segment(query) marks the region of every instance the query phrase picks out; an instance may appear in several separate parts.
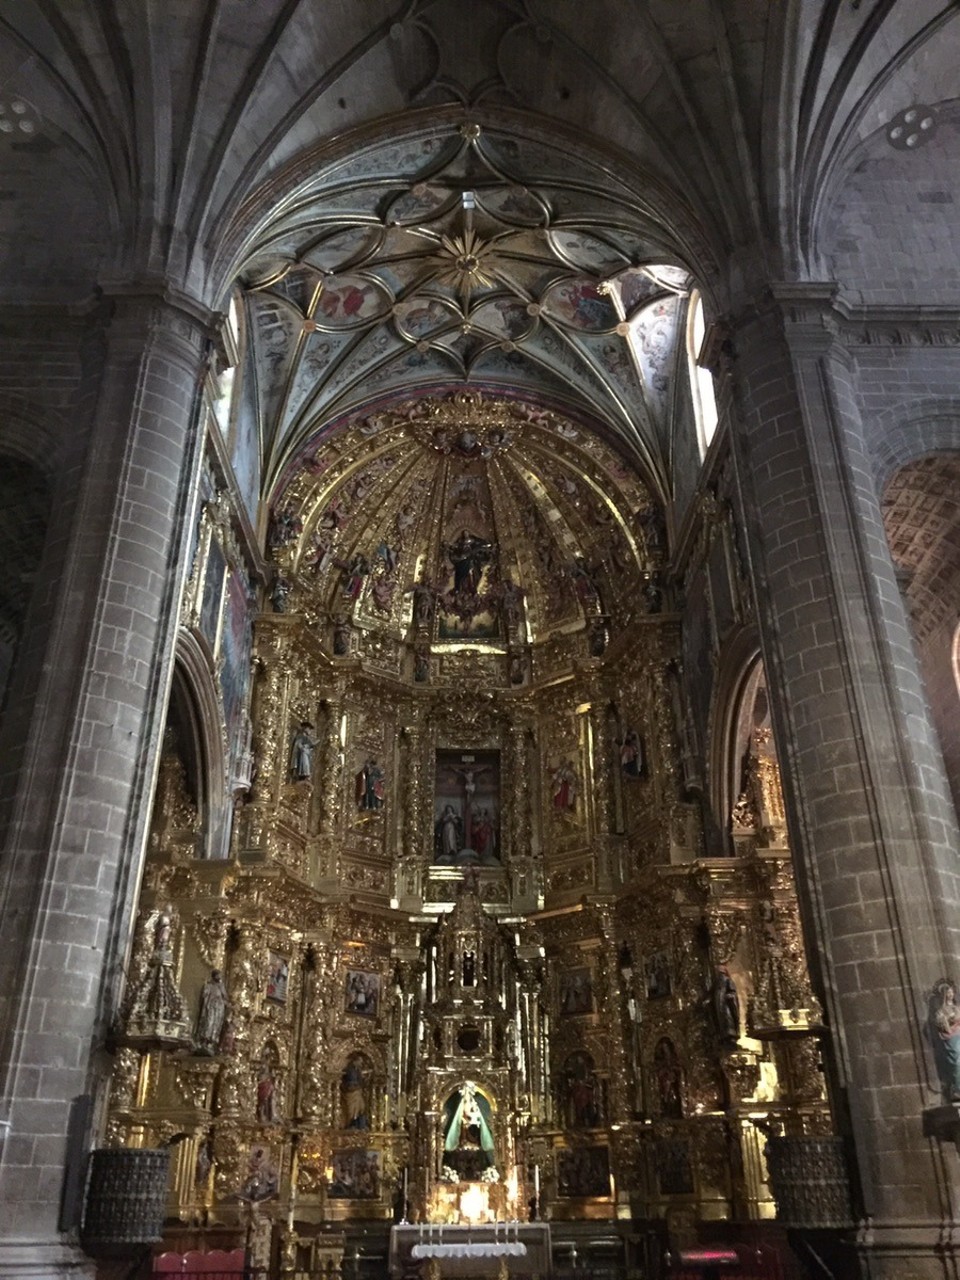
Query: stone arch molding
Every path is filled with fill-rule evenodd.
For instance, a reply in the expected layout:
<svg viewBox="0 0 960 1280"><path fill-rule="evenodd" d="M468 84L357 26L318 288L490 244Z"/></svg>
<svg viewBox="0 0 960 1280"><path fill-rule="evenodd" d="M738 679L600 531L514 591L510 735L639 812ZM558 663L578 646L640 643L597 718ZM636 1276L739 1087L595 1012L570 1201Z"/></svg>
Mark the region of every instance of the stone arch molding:
<svg viewBox="0 0 960 1280"><path fill-rule="evenodd" d="M69 425L59 414L39 410L22 398L0 394L0 454L5 453L35 466L52 481L62 461L63 442L69 438Z"/></svg>
<svg viewBox="0 0 960 1280"><path fill-rule="evenodd" d="M874 438L877 442L870 452L877 495L881 496L897 470L926 455L938 453L960 453L960 399L924 398L910 406L893 405L877 418Z"/></svg>
<svg viewBox="0 0 960 1280"><path fill-rule="evenodd" d="M716 821L725 841L729 842L731 813L735 802L739 768L738 751L738 725L746 701L755 687L757 675L763 665L758 634L753 628L745 628L736 633L726 645L719 661L716 688L710 720L711 729L708 748L708 771L710 804Z"/></svg>
<svg viewBox="0 0 960 1280"><path fill-rule="evenodd" d="M194 736L194 746L201 771L201 811L203 838L203 857L215 859L226 857L230 834L228 794L226 731L220 688L213 673L208 647L202 637L192 630L180 629L175 656L175 679L179 677L183 682L192 716L191 731Z"/></svg>

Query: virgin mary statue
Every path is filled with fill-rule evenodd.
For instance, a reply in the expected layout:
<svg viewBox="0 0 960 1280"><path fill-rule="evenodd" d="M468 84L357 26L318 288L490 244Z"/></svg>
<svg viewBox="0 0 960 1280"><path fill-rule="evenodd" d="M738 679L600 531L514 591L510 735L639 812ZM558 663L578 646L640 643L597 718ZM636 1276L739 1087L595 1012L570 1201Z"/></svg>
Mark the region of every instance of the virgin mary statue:
<svg viewBox="0 0 960 1280"><path fill-rule="evenodd" d="M482 1159L477 1162L482 1167L492 1166L494 1162L494 1143L491 1127L492 1114L489 1101L472 1081L466 1081L448 1100L444 1109L446 1125L444 1143L444 1153L482 1153ZM458 1167L460 1162L455 1156L450 1162L453 1167Z"/></svg>

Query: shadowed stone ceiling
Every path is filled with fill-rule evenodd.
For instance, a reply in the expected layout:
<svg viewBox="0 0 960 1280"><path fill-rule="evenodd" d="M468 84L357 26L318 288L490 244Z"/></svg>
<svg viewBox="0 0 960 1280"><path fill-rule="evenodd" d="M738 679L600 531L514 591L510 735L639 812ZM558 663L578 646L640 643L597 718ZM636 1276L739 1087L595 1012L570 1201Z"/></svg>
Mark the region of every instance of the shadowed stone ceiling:
<svg viewBox="0 0 960 1280"><path fill-rule="evenodd" d="M4 176L0 213L0 276L13 296L79 296L118 274L162 273L216 306L238 262L218 255L240 221L259 214L274 178L329 142L418 109L508 110L538 120L560 138L591 140L687 203L720 270L746 246L786 244L785 260L768 264L776 276L813 264L820 211L840 189L860 144L911 104L956 98L956 5L940 0L782 0L636 0L595 0L586 11L580 0L328 0L265 0L244 4L210 0L161 7L138 0L100 0L95 4L0 0L0 104L12 129L0 131ZM23 108L28 134L15 121L14 103Z"/></svg>

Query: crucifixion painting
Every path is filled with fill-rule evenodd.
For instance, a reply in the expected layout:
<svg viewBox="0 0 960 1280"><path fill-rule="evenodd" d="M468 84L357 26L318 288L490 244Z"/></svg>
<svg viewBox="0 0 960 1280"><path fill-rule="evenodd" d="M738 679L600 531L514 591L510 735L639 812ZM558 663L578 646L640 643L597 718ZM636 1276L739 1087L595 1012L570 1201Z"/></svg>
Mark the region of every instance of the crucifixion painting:
<svg viewBox="0 0 960 1280"><path fill-rule="evenodd" d="M469 752L439 750L436 758L433 862L442 865L497 865L500 861L500 771L499 752L491 750Z"/></svg>

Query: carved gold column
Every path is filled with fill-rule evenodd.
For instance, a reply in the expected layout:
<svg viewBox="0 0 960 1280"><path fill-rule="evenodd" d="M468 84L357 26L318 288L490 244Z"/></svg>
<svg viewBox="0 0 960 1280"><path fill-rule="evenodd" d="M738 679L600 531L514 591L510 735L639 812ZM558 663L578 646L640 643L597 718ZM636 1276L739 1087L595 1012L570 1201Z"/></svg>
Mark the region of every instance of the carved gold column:
<svg viewBox="0 0 960 1280"><path fill-rule="evenodd" d="M618 976L618 948L611 907L602 903L596 910L602 940L597 975L597 998L606 1032L610 1069L610 1084L609 1099L611 1114L607 1121L621 1123L631 1120L629 1078L629 1064L624 1038L621 1033L622 1021Z"/></svg>
<svg viewBox="0 0 960 1280"><path fill-rule="evenodd" d="M532 762L530 749L532 736L529 722L524 718L517 718L511 725L508 743L508 756L505 777L511 779L508 799L510 806L510 872L513 910L518 911L535 911L542 901L543 887L542 859L533 848L530 815L531 810L530 777Z"/></svg>
<svg viewBox="0 0 960 1280"><path fill-rule="evenodd" d="M598 892L610 892L614 882L611 833L613 825L612 790L611 770L614 764L610 760L606 701L600 689L596 688L592 691L591 705L587 716L589 785L592 801L592 831L595 854L595 884Z"/></svg>
<svg viewBox="0 0 960 1280"><path fill-rule="evenodd" d="M327 937L313 937L311 947L313 966L305 972L303 996L305 1011L299 1063L297 1069L297 1101L299 1117L320 1129L332 1125L330 1077L328 1073L329 1053L328 1026L331 1022L339 952L335 944Z"/></svg>
<svg viewBox="0 0 960 1280"><path fill-rule="evenodd" d="M344 744L342 740L342 728L345 712L345 693L342 680L338 678L328 684L321 706L323 714L323 730L318 749L318 763L315 770L316 786L320 792L318 804L317 865L317 887L329 891L335 890L339 883L339 868L340 826L344 780Z"/></svg>
<svg viewBox="0 0 960 1280"><path fill-rule="evenodd" d="M399 982L399 991L396 1002L396 1032L393 1044L393 1088L390 1103L398 1123L402 1125L406 1117L408 1103L415 1091L415 1075L418 1040L417 1012L424 974L423 957L417 947L397 947L394 952Z"/></svg>
<svg viewBox="0 0 960 1280"><path fill-rule="evenodd" d="M404 784L398 795L402 795L402 810L400 834L400 856L396 861L394 893L403 908L417 910L423 898L423 873L429 854L424 847L422 814L424 785L423 768L423 719L421 706L417 704L409 710L409 722L401 732L402 765Z"/></svg>

